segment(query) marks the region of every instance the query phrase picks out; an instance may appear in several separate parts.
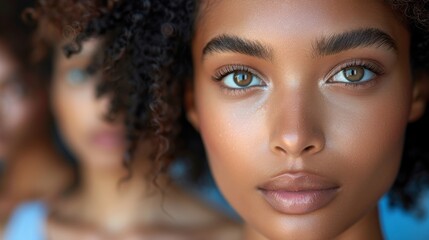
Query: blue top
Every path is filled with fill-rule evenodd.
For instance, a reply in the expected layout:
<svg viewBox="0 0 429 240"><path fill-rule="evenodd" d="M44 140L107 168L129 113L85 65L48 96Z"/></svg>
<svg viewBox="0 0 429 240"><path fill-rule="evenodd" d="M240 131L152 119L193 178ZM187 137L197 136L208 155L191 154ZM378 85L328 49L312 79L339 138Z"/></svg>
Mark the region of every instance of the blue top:
<svg viewBox="0 0 429 240"><path fill-rule="evenodd" d="M30 202L21 205L15 210L10 219L5 229L4 240L45 240L45 225L47 213L46 207L43 203L39 202Z"/></svg>

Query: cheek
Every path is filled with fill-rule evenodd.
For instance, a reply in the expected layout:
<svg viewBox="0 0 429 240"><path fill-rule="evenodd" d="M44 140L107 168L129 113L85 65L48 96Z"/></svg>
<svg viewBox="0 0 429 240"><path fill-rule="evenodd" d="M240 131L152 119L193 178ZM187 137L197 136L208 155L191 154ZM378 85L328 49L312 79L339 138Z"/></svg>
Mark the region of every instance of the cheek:
<svg viewBox="0 0 429 240"><path fill-rule="evenodd" d="M46 96L37 91L33 91L29 94L19 93L15 90L8 89L1 93L0 108L0 126L1 130L6 135L5 148L11 151L20 151L25 149L29 143L37 138L41 134L47 134L46 130L48 119L48 108L46 100Z"/></svg>
<svg viewBox="0 0 429 240"><path fill-rule="evenodd" d="M362 120L361 125L357 125L353 128L344 129L339 126L337 134L342 133L342 136L346 135L354 137L341 143L342 149L349 149L349 151L343 154L347 156L349 166L356 171L348 171L352 174L360 175L360 180L365 185L366 180L381 183L385 180L390 183L394 179L402 155L404 131L407 123L407 119L397 115L396 110L391 111L384 107L378 111L371 113L375 117L366 121Z"/></svg>
<svg viewBox="0 0 429 240"><path fill-rule="evenodd" d="M239 211L234 203L241 202L243 207L249 204L244 194L239 194L243 190L249 190L249 187L253 185L249 180L249 176L256 171L252 162L251 154L255 153L258 146L255 142L254 133L248 131L248 124L240 121L235 121L234 117L228 114L227 111L217 112L211 111L211 113L203 111L202 115L203 120L201 126L201 133L209 160L209 164L217 185L220 189L226 199Z"/></svg>
<svg viewBox="0 0 429 240"><path fill-rule="evenodd" d="M40 95L31 95L29 96L16 96L13 101L5 101L2 105L2 110L4 114L4 118L3 120L8 130L13 136L18 137L21 135L27 135L37 134L41 132L39 131L45 129L43 125L46 124L48 116L47 105L45 99L42 99Z"/></svg>
<svg viewBox="0 0 429 240"><path fill-rule="evenodd" d="M53 98L52 97L53 105L53 111L62 136L70 149L74 152L78 154L80 149L85 142L82 136L85 136L85 132L88 124L92 122L87 117L91 115L91 111L85 111L92 105L88 103L88 98L85 93L86 89L70 89L66 86L58 84L52 88Z"/></svg>
<svg viewBox="0 0 429 240"><path fill-rule="evenodd" d="M27 101L23 99L20 100L13 103L8 103L5 107L5 117L6 115L5 122L7 123L9 130L13 131L13 134L16 134L23 130L27 129L29 124L31 123L31 116L33 112L32 105Z"/></svg>
<svg viewBox="0 0 429 240"><path fill-rule="evenodd" d="M401 159L405 130L407 125L410 106L409 97L400 91L396 92L400 94L392 95L383 99L371 101L371 106L367 107L357 108L353 120L348 119L348 123L345 124L339 123L337 133L342 132L343 135L350 136L349 140L342 141L343 147L338 149L347 149L345 145L347 145L350 153L349 155L355 156L350 163L353 166L360 167L362 171L371 172L371 168L375 171L385 171L379 168L389 169L396 166Z"/></svg>
<svg viewBox="0 0 429 240"><path fill-rule="evenodd" d="M410 107L410 100L409 89L405 84L368 99L355 104L347 104L348 110L343 111L336 107L337 113L333 111L329 113L328 121L336 123L334 127L327 128L328 149L334 156L334 160L330 163L332 174L342 180L342 208L352 216L359 217L374 207L380 197L388 191L396 178L402 156L404 135L407 124ZM352 203L355 208L349 208Z"/></svg>
<svg viewBox="0 0 429 240"><path fill-rule="evenodd" d="M196 100L198 112L200 131L202 137L206 148L211 169L217 184L228 201L239 211L241 207L250 206L251 201L246 200L246 195L241 193L252 191L260 182L257 176L262 174L258 170L264 171L265 159L260 158L267 146L266 125L264 120L265 114L264 110L259 108L257 103L246 101L236 104L228 104L224 94L223 97L220 90L212 88L206 91L201 88L197 90ZM238 207L236 203L240 203Z"/></svg>

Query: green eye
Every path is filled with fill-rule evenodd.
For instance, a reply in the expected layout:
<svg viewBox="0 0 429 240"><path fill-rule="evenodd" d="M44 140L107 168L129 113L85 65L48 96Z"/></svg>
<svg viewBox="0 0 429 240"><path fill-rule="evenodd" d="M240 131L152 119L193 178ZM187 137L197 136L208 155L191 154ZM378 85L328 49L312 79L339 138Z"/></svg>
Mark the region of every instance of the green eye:
<svg viewBox="0 0 429 240"><path fill-rule="evenodd" d="M88 77L89 74L84 70L80 69L71 69L67 74L67 81L72 85L79 85L87 81Z"/></svg>

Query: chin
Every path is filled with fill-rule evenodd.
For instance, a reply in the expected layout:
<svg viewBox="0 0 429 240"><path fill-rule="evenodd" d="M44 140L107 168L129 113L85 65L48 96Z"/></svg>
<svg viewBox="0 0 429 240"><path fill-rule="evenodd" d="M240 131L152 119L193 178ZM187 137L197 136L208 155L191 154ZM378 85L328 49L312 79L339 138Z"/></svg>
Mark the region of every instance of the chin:
<svg viewBox="0 0 429 240"><path fill-rule="evenodd" d="M311 213L303 215L281 215L271 216L261 217L255 225L254 223L255 228L261 235L270 240L301 239L306 240L333 239L342 235L354 223L353 219L345 219L341 217L341 214L330 214L325 211L316 211ZM266 219L272 219L272 221L260 221Z"/></svg>
<svg viewBox="0 0 429 240"><path fill-rule="evenodd" d="M279 231L273 232L274 227L266 232L262 233L267 239L274 240L295 239L306 240L333 239L341 235L341 231L337 232L338 231L330 231L333 229L325 229L321 231L317 228L315 229L310 226L304 227L291 227L293 228L288 227L280 229Z"/></svg>
<svg viewBox="0 0 429 240"><path fill-rule="evenodd" d="M124 158L124 154L122 153L107 153L103 154L92 154L87 157L86 158L81 160L82 164L91 167L93 167L99 170L116 170L120 168L124 168L123 164Z"/></svg>

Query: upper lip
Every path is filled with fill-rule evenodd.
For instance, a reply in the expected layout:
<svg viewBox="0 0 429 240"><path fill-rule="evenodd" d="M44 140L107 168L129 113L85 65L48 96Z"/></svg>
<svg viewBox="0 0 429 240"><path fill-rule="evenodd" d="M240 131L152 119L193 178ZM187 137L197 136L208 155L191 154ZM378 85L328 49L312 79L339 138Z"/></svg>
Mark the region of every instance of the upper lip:
<svg viewBox="0 0 429 240"><path fill-rule="evenodd" d="M265 183L258 187L261 191L282 191L295 192L314 191L331 190L339 188L339 185L335 182L325 177L310 173L306 172L297 172L293 173L284 173L274 177Z"/></svg>
<svg viewBox="0 0 429 240"><path fill-rule="evenodd" d="M92 132L90 136L92 140L94 140L98 138L104 138L102 137L113 138L121 141L125 140L125 135L124 131L120 128L116 128L112 127L113 128L107 128L97 129L97 130Z"/></svg>

